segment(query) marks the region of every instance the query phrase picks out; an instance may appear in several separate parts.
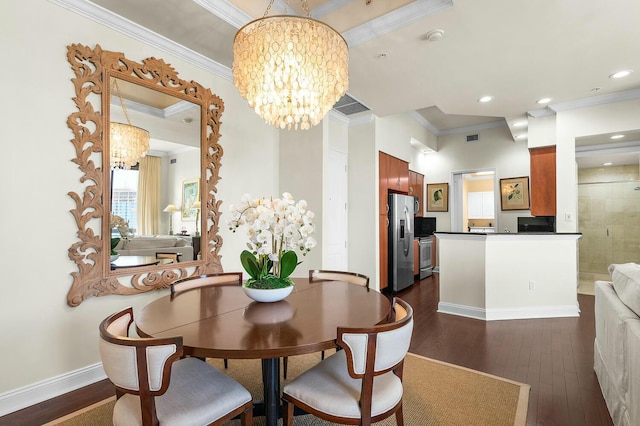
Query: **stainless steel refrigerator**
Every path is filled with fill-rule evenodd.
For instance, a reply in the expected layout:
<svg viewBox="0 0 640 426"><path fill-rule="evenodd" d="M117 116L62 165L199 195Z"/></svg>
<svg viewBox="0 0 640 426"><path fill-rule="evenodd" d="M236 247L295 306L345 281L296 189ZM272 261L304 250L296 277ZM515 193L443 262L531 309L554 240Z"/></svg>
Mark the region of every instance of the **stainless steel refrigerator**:
<svg viewBox="0 0 640 426"><path fill-rule="evenodd" d="M414 280L414 249L413 245L414 235L414 197L398 194L391 194L388 196L389 206L389 248L388 252L389 258L389 285L395 293L396 292L406 288L413 284Z"/></svg>

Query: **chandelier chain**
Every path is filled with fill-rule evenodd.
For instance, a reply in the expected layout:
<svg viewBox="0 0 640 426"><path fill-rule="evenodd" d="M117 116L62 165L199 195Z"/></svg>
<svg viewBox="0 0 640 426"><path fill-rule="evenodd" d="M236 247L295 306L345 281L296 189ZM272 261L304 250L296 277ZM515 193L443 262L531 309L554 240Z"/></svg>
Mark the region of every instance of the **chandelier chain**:
<svg viewBox="0 0 640 426"><path fill-rule="evenodd" d="M303 10L306 14L306 16L310 18L311 16L310 9L309 9L307 0L300 0ZM265 12L263 16L263 18L267 17L268 13L269 13L274 2L274 0L270 0L270 1ZM289 2L289 0L286 0L285 13L286 14L288 14Z"/></svg>
<svg viewBox="0 0 640 426"><path fill-rule="evenodd" d="M114 88L117 95L119 99L120 104L123 111L128 124L131 125L131 121L129 117L128 112L120 94L119 89L117 82L117 79L114 79L113 84L114 82Z"/></svg>

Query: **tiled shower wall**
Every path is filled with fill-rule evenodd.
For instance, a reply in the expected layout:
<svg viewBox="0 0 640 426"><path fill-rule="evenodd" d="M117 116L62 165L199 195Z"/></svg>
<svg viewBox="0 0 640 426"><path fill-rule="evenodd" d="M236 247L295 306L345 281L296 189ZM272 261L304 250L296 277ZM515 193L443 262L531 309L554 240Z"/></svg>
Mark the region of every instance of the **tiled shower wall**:
<svg viewBox="0 0 640 426"><path fill-rule="evenodd" d="M640 263L640 191L639 166L602 167L578 170L578 231L582 233L582 238L579 242L579 267L581 279L608 279L608 266L613 263L625 263L629 262Z"/></svg>

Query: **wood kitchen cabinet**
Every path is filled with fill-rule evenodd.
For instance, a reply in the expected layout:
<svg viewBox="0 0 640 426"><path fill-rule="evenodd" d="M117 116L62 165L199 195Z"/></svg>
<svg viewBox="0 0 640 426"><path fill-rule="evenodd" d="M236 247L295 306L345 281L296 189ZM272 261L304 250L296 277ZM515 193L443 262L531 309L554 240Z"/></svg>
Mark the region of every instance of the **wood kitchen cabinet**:
<svg viewBox="0 0 640 426"><path fill-rule="evenodd" d="M530 210L532 216L556 216L556 146L548 146L550 147L530 148Z"/></svg>
<svg viewBox="0 0 640 426"><path fill-rule="evenodd" d="M380 284L380 291L388 286L388 234L387 213L379 215L380 248L379 252L380 260L380 274L379 278Z"/></svg>
<svg viewBox="0 0 640 426"><path fill-rule="evenodd" d="M379 225L380 245L379 249L380 257L380 272L379 277L380 291L388 286L388 193L399 193L408 194L409 190L409 174L408 163L404 161L380 151L379 153Z"/></svg>
<svg viewBox="0 0 640 426"><path fill-rule="evenodd" d="M408 195L418 197L419 209L414 216L423 216L423 211L424 177L422 174L409 170L409 188Z"/></svg>
<svg viewBox="0 0 640 426"><path fill-rule="evenodd" d="M388 190L397 193L409 194L409 171L407 162L391 156L387 156L389 161L388 164Z"/></svg>

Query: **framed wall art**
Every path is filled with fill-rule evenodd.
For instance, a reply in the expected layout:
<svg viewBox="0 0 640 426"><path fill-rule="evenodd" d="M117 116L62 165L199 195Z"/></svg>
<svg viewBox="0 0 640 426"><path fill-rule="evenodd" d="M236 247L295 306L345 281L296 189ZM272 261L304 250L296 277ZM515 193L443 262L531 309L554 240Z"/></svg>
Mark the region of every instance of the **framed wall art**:
<svg viewBox="0 0 640 426"><path fill-rule="evenodd" d="M528 210L530 206L529 178L529 176L521 177L500 179L501 205L501 211L516 210Z"/></svg>
<svg viewBox="0 0 640 426"><path fill-rule="evenodd" d="M448 212L448 183L438 183L436 184L427 184L427 211L434 212Z"/></svg>
<svg viewBox="0 0 640 426"><path fill-rule="evenodd" d="M200 200L200 183L199 179L192 179L183 181L182 186L182 221L195 221L197 214L197 209L193 208L193 205L195 202Z"/></svg>

